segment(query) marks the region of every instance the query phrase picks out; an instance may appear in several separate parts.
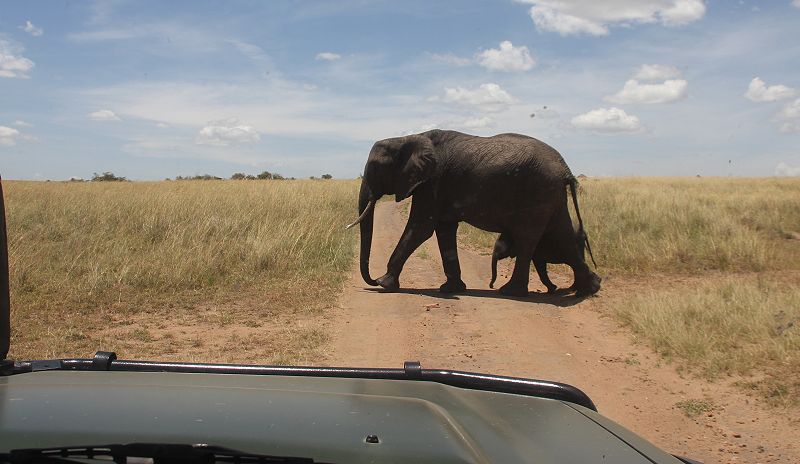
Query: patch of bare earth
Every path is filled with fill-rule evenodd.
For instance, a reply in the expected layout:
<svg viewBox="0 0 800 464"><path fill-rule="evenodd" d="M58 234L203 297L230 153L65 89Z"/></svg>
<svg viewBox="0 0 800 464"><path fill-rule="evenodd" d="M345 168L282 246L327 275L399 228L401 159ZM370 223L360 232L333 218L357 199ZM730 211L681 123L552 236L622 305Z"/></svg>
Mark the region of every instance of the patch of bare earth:
<svg viewBox="0 0 800 464"><path fill-rule="evenodd" d="M525 299L507 298L488 288L490 273L488 257L467 249L459 250L463 278L470 290L464 295L448 296L436 291L444 278L435 239L431 239L409 260L401 277L401 293L382 293L364 284L357 270L353 271L335 308L326 312L323 331L331 338L323 347L326 364L344 366L401 367L404 360L419 360L424 367L456 369L562 381L578 386L592 398L600 412L670 452L709 462L800 462L800 421L795 410L769 409L724 380L713 383L682 375L648 348L633 342L629 330L620 327L609 315L612 303L645 285L664 284L662 280L607 278L598 297L581 300L568 296L533 293ZM372 277L380 276L406 221L399 206L386 201L377 206L372 254ZM570 285L570 276L556 271L553 281L560 286ZM505 262L497 282L501 285L508 276L509 262ZM545 291L533 275L531 290Z"/></svg>
<svg viewBox="0 0 800 464"><path fill-rule="evenodd" d="M135 358L173 361L294 365L301 364L313 364L322 356L321 348L328 338L323 329L321 311L289 311L255 298L244 298L235 301L204 305L190 308L177 308L172 312L158 311L154 313L120 314L112 315L103 328L90 337L100 350L112 346L120 355L128 359Z"/></svg>

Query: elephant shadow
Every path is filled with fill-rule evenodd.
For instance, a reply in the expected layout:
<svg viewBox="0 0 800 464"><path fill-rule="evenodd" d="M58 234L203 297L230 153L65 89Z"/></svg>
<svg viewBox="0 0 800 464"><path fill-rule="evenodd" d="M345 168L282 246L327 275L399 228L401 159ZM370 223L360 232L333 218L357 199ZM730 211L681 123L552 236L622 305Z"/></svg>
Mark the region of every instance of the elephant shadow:
<svg viewBox="0 0 800 464"><path fill-rule="evenodd" d="M566 289L560 289L553 293L531 292L525 297L517 297L504 295L493 289L470 289L458 294L453 294L443 293L434 288L403 288L389 292L379 288L369 287L365 287L365 290L377 293L396 293L420 295L447 300L459 300L461 296L466 296L504 300L508 300L542 304L547 304L560 307L570 307L578 304L592 295L579 297L572 293L567 292Z"/></svg>

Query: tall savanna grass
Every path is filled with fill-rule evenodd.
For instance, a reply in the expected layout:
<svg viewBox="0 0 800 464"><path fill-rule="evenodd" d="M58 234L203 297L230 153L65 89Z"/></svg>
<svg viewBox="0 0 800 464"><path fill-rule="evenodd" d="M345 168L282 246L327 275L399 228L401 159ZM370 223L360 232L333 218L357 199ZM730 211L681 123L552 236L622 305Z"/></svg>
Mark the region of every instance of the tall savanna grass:
<svg viewBox="0 0 800 464"><path fill-rule="evenodd" d="M250 295L284 311L321 306L314 302L325 300L338 289L353 258L354 244L358 234L343 227L356 213L357 181L220 181L85 183L4 182L7 209L13 313L15 325L22 326L35 321L74 322L103 308L119 313L173 307ZM19 337L28 329L14 330Z"/></svg>
<svg viewBox="0 0 800 464"><path fill-rule="evenodd" d="M349 265L356 235L342 227L354 213L355 181L201 181L193 182L120 183L44 183L6 182L12 288L17 298L26 300L47 298L59 304L69 301L89 306L142 292L159 294L246 286L276 279L286 281L301 279L312 281L344 269Z"/></svg>
<svg viewBox="0 0 800 464"><path fill-rule="evenodd" d="M750 271L800 269L800 179L660 178L591 178L581 181L579 200L581 212L594 254L601 271L625 274L657 273L678 274L709 270L730 271ZM497 235L462 225L460 236L469 244L490 251Z"/></svg>
<svg viewBox="0 0 800 464"><path fill-rule="evenodd" d="M626 273L658 272L665 273L681 273L708 270L735 271L750 271L800 269L800 190L800 179L660 178L630 178L626 179L586 179L581 184L584 192L579 199L594 253L601 268Z"/></svg>
<svg viewBox="0 0 800 464"><path fill-rule="evenodd" d="M630 295L614 304L614 313L637 334L644 337L662 355L676 361L689 370L709 378L730 375L754 377L742 383L759 389L770 402L777 404L800 404L800 288L772 281L764 276L740 276L689 285L679 285L669 289L646 291L642 294Z"/></svg>

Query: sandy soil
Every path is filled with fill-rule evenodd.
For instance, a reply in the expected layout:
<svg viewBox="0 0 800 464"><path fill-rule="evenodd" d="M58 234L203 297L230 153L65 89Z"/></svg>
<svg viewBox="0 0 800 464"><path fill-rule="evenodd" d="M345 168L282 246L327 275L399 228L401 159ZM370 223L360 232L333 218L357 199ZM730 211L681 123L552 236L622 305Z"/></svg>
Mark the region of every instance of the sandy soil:
<svg viewBox="0 0 800 464"><path fill-rule="evenodd" d="M401 277L401 292L386 294L366 285L355 268L337 304L324 321L331 340L326 350L326 364L342 366L401 367L405 360L419 360L425 368L446 368L554 380L578 386L592 398L600 412L668 451L706 462L800 462L800 420L787 413L768 409L725 382L713 383L682 376L646 347L634 344L631 335L608 316L606 302L615 290L615 280L607 279L599 296L582 300L571 297L533 293L525 299L507 298L488 288L491 258L465 249L458 250L464 279L469 289L465 295L449 296L438 293L437 288L444 280L435 239L430 240L409 260ZM372 251L372 276L380 276L406 222L400 205L387 201L377 206ZM675 403L689 399L714 401L714 410L690 419ZM531 290L545 291L532 272ZM498 286L506 281L510 269L499 272ZM566 286L569 280L555 278L554 283Z"/></svg>

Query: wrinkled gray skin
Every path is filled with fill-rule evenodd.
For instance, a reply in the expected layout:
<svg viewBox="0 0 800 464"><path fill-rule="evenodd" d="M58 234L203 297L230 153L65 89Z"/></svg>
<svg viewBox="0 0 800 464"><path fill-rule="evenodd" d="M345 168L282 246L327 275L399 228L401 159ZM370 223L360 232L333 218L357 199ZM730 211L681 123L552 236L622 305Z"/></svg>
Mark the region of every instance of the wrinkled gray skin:
<svg viewBox="0 0 800 464"><path fill-rule="evenodd" d="M575 187L575 179L559 152L539 140L518 134L502 134L491 137L477 137L453 131L434 130L419 134L382 140L375 143L366 163L359 196L360 232L360 268L363 279L370 285L379 285L390 291L399 289L401 272L409 255L435 232L447 280L440 287L440 291L447 293L463 292L467 287L462 280L456 245L456 234L459 221L465 221L476 227L489 231L506 233L511 238L517 259L511 279L498 290L505 295L527 296L530 265L537 243L546 230L558 236L574 235L567 207L567 186ZM370 206L384 195L394 194L397 202L413 195L409 218L404 231L387 264L387 272L377 279L372 279L369 272L369 260L373 229L374 209ZM593 274L582 259L569 264L575 269L576 288L587 294L596 292L600 286L592 280Z"/></svg>
<svg viewBox="0 0 800 464"><path fill-rule="evenodd" d="M548 232L543 235L534 251L533 262L535 268L541 281L547 288L548 293L554 293L558 287L548 278L547 263L558 264L568 264L575 252L580 258L584 257L585 251L586 235L581 228L573 231L574 249L569 245L569 241L564 241ZM492 257L490 289L493 287L497 274L497 262L508 257L514 257L513 244L507 234L500 234L494 246ZM568 292L576 290L574 280L572 285L566 289ZM600 277L593 274L592 279L599 285ZM575 276L575 268L572 272Z"/></svg>

